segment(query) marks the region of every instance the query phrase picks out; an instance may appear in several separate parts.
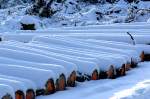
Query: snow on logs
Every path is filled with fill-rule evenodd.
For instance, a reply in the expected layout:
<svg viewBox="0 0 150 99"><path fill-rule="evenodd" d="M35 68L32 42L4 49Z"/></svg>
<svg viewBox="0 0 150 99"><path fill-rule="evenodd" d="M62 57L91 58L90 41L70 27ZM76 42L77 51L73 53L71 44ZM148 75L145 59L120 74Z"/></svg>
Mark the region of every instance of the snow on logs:
<svg viewBox="0 0 150 99"><path fill-rule="evenodd" d="M102 57L102 53L101 56L97 56L97 53L95 56L95 52L94 55L90 53L91 54L87 54L87 51L86 54L83 50L82 52L79 50L73 50L68 47L64 47L60 46L61 47L57 46L57 48L55 44L55 46L53 46L50 44L49 43L46 47L46 44L40 44L42 45L38 44L34 44L36 43L34 42L33 41L31 45L29 42L28 46L31 46L37 49L40 49L56 53L58 53L64 56L78 59L84 61L82 60L87 61L91 61L96 63L97 64L99 65L97 66L102 66L107 63L109 62L104 61L106 62L102 65L103 62L101 61L105 59L102 58L100 58L105 56L103 55ZM106 66L105 69L108 69L108 66ZM97 58L100 60L95 59ZM96 52L98 53L100 52ZM106 57L106 54L105 55Z"/></svg>
<svg viewBox="0 0 150 99"><path fill-rule="evenodd" d="M55 79L55 75L52 71L40 69L28 67L16 65L2 64L0 64L0 68L1 68L0 70L1 74L5 75L18 77L28 79L32 81L36 84L37 87L36 91L36 95L39 94L47 94L54 93L55 89L54 91L54 85L55 87L54 83L56 82L53 82L57 79Z"/></svg>
<svg viewBox="0 0 150 99"><path fill-rule="evenodd" d="M119 42L111 41L99 40L89 39L87 40L81 40L83 41L90 42L88 43L93 43L99 45L106 46L114 48L123 49L127 49L136 50L140 56L142 62L143 61L150 60L150 49L149 51L150 47L149 45L140 44L132 45L127 43Z"/></svg>
<svg viewBox="0 0 150 99"><path fill-rule="evenodd" d="M27 89L25 93L26 95L25 94L26 99L35 99L36 92L35 94L35 92L37 87L36 86L33 82L27 79L20 78L11 76L3 75L0 74L0 78L3 79L1 78L12 80L14 81L21 82L22 85L23 83L23 87L24 85ZM20 90L16 91L15 95L18 97L19 92L21 93L24 93L22 91L22 87ZM16 86L15 90L17 88ZM20 94L19 96L21 96ZM6 83L5 82L5 84L6 84ZM24 94L22 94L22 95L23 95Z"/></svg>
<svg viewBox="0 0 150 99"><path fill-rule="evenodd" d="M1 47L6 48L20 50L26 52L28 52L37 54L46 55L44 56L55 58L69 62L71 62L75 64L76 65L77 65L78 70L78 74L79 76L77 77L81 79L81 77L83 82L85 79L89 79L96 80L98 79L98 75L99 71L97 64L93 62L82 60L82 61L78 59L73 58L66 55L54 53L55 52L45 51L47 50L36 49L30 46L24 45L22 47L22 44L17 44L13 43L15 44L11 43L10 44L8 43L4 44L6 45L2 44L1 43ZM41 68L40 66L39 68ZM85 69L86 68L88 69Z"/></svg>
<svg viewBox="0 0 150 99"><path fill-rule="evenodd" d="M118 24L114 24L110 25L97 25L85 26L71 27L66 27L62 29L71 30L83 30L87 29L85 30L95 29L93 30L100 29L149 29L150 25L150 24L140 25L141 24L137 25L131 25L125 24L127 25L124 24L120 25L122 24L116 25Z"/></svg>
<svg viewBox="0 0 150 99"><path fill-rule="evenodd" d="M143 51L146 51L147 54L149 52L144 49L149 49L145 47L148 47L148 45L143 46L143 48L139 48L139 45L134 45L136 46L127 43L119 42L111 41L101 40L89 39L85 40L81 39L77 39L80 41L92 44L99 46L104 46L114 48L120 49L125 50L123 49L128 50L128 49L131 50L135 50L138 54L141 59L142 62L143 60L143 56L142 58ZM73 37L72 39L74 39Z"/></svg>
<svg viewBox="0 0 150 99"><path fill-rule="evenodd" d="M65 68L62 67L62 66L51 64L43 64L31 62L24 61L12 59L10 58L0 57L0 62L4 64L9 64L18 65L22 65L22 64L27 67L32 67L42 69L49 70L53 71L56 75L56 80L57 78L55 86L55 90L59 91L60 90L64 90L66 85L66 73L64 72L66 72Z"/></svg>
<svg viewBox="0 0 150 99"><path fill-rule="evenodd" d="M13 88L11 86L4 84L0 84L0 99L15 99L15 94Z"/></svg>
<svg viewBox="0 0 150 99"><path fill-rule="evenodd" d="M84 39L89 39L104 40L111 41L124 42L132 44L134 43L139 44L150 44L150 36L147 32L147 34L127 34L127 32L125 33L110 33L112 32L108 33L95 33L91 32L93 33L78 33L58 34L55 36L63 36L63 37L65 36L77 38ZM132 39L131 37L132 35Z"/></svg>
<svg viewBox="0 0 150 99"><path fill-rule="evenodd" d="M138 62L139 60L138 53L137 55L136 51L132 50L123 50L115 48L114 48L103 46L92 44L85 42L84 42L77 40L73 40L65 37L65 39L62 37L38 37L32 41L35 41L47 43L49 43L57 45L69 46L70 47L73 49L81 49L85 51L90 50L104 52L115 53L127 55L131 57L132 59L133 57L134 62Z"/></svg>
<svg viewBox="0 0 150 99"><path fill-rule="evenodd" d="M47 50L44 46L44 44L41 44L41 47L40 45L36 46L33 46L37 44L29 44L31 43L26 44L13 42L8 42L6 43L7 45L8 46L4 45L6 46L2 45L2 44L0 45L4 47L2 48L6 47L10 49L11 48L11 49L15 47L14 46L20 47L18 48L14 48L16 49L30 52L34 53L38 53L40 54L49 56L64 60L73 62L78 65L78 71L80 71L80 74L84 74L86 73L85 77L86 75L87 77L87 73L89 76L89 74L91 75L90 73L92 73L92 75L93 75L92 78L93 79L97 79L97 69L96 71L94 70L98 67L93 64L93 67L91 63L95 63L99 65L100 66L102 65L102 57L99 62L97 59L87 59L87 57L81 58L83 56L82 54L77 57L81 57L77 59L79 60L77 60L76 54L79 55L77 54L79 53L75 53L73 57L71 54L72 54L74 53L70 52L67 53L70 54L71 55L67 55L66 56L67 52L64 53L63 50L65 51L70 50L67 48L68 49L63 49L61 54L60 52L59 54L59 48L54 49L52 49L56 47L51 47L53 48L49 47ZM108 59L104 59L106 60L103 59L103 60L107 63L106 61L108 61ZM87 69L85 71L85 65ZM108 65L107 67L104 69L108 69ZM118 64L116 61L115 65ZM119 64L118 67L121 65L123 64ZM10 47L11 44L13 47ZM93 73L91 72L93 71L94 71ZM87 56L90 57L92 56ZM124 62L119 62L122 63ZM58 49L58 53L57 51ZM97 58L99 58L98 56ZM120 58L119 60L121 60ZM109 65L111 65L110 63ZM32 50L29 50L30 49ZM109 59L110 61L110 58ZM104 66L104 63L103 64Z"/></svg>
<svg viewBox="0 0 150 99"><path fill-rule="evenodd" d="M150 46L145 44L149 44L149 40L150 36L147 31L142 32L138 31L138 33L133 33L131 36L126 34L120 33L119 29L116 36L114 34L116 26L114 26L114 30L112 34L109 30L109 34L100 33L96 32L97 33L90 34L91 31L87 33L81 34L77 33L69 34L65 33L60 35L55 35L39 37L34 38L31 42L30 41L34 36L33 34L25 36L24 38L21 34L19 40L20 38L23 42L30 42L29 43L23 43L15 41L2 41L0 45L0 55L1 53L0 60L0 89L3 88L7 89L0 93L0 98L5 99L13 99L11 98L22 99L24 98L29 99L34 99L35 95L48 94L53 93L60 90L65 90L66 84L69 86L75 86L75 80L79 81L90 80L96 80L100 78L114 78L120 76L126 75L126 70L129 70L132 66L138 62L146 60L150 61ZM120 26L125 31L126 27ZM130 30L133 31L133 26L131 26ZM19 36L14 37L14 39ZM148 30L147 28L144 30ZM132 36L134 37L132 40ZM33 77L30 76L33 75Z"/></svg>
<svg viewBox="0 0 150 99"><path fill-rule="evenodd" d="M95 62L99 67L100 74L102 71L106 71L109 70L109 66L113 64L116 65L114 66L119 68L122 63L125 63L124 59L120 57L120 59L118 55L114 55L113 53L113 57L110 55L108 55L110 53L104 53L96 52L90 53L90 51L87 52L79 50L75 50L68 47L56 46L57 45L53 46L50 44L48 44L49 46L50 47L46 46L46 44L42 44L40 45L45 45L45 46L44 48L43 46L39 49L42 49L56 53L58 53L62 55L66 54L64 55L67 57L75 58L77 59L87 61ZM40 47L35 46L33 47L38 48ZM35 41L34 44L31 45L36 45L38 44L35 44ZM117 57L114 58L114 56L115 56ZM39 46L39 43L38 45ZM106 56L107 55L107 58Z"/></svg>
<svg viewBox="0 0 150 99"><path fill-rule="evenodd" d="M13 89L14 90L16 99L24 99L26 95L26 93L28 89L23 83L23 82L18 81L10 79L2 78L0 78L0 84L5 84L11 86ZM29 99L32 99L36 97L33 96L33 97ZM33 93L33 95L34 95L34 94Z"/></svg>
<svg viewBox="0 0 150 99"><path fill-rule="evenodd" d="M100 56L98 57L96 58L99 58ZM101 56L101 58L102 56L101 54ZM48 42L48 44L49 44L49 43ZM71 49L71 48L70 47L70 49ZM56 50L57 50L57 49L56 48ZM68 50L68 49L67 48L67 50ZM82 50L83 50L83 49L82 48ZM54 49L54 51L55 51L55 50ZM68 54L69 54L69 53L68 52ZM72 53L71 52L71 54L72 54ZM91 53L91 55L92 55L92 54ZM106 57L106 54L105 55ZM104 58L104 55L103 56ZM81 57L81 56L80 55L80 57ZM94 57L94 56L93 55L93 57ZM100 60L101 60L101 59L100 58ZM105 62L106 62L106 61L105 60Z"/></svg>
<svg viewBox="0 0 150 99"><path fill-rule="evenodd" d="M144 50L150 45L146 45L142 47L144 48L139 48L138 45L140 45L135 43L137 42L135 41L131 42L136 44L137 45L132 46L134 45L126 43L121 42L111 41L102 40L98 40L94 38L90 38L90 37L86 39L82 40L84 39L78 39L82 36L79 36L79 38L74 37L77 39L71 38L69 38L69 40L73 40L73 39L77 41L75 42L80 42L78 41L82 42L81 41L85 43L89 43L93 45L100 46L104 46L113 48L122 49L127 49L125 50L129 49L132 50L136 50L140 56L140 57L142 61L144 57L141 56L149 57L149 54L147 53L150 53L150 51L148 52L147 50L146 53L148 54L142 55L144 52ZM146 39L149 43L149 41L148 37L147 39L142 38L139 40L144 41ZM65 37L62 37L60 36L61 39ZM144 36L147 37L149 36ZM83 37L85 37L84 35ZM66 40L66 37L65 38Z"/></svg>
<svg viewBox="0 0 150 99"><path fill-rule="evenodd" d="M57 59L53 57L49 57L44 55L38 54L33 53L25 51L25 50L23 51L19 50L19 47L17 51L17 47L15 50L15 47L9 46L3 46L2 44L3 48L0 48L0 50L1 50L3 54L1 54L1 57L5 57L14 59L19 60L27 61L32 62L34 62L46 64L54 64L63 66L67 71L67 75L65 75L67 79L67 82L74 83L75 83L74 79L73 79L76 75L77 68L76 65L70 62L62 61L64 60ZM11 53L11 57L10 55Z"/></svg>
<svg viewBox="0 0 150 99"><path fill-rule="evenodd" d="M121 49L125 49L136 50L136 53L137 51L140 57L142 62L143 61L150 60L150 50L149 45L141 44L137 44L133 45L128 43L122 42L111 41L101 40L91 38L90 40L90 37L86 39L80 39L81 35L80 37L75 39L76 40L84 42L98 45L103 46L114 48ZM149 39L147 38L143 39L145 38L142 39L141 37L141 41L147 40L149 43ZM149 36L144 36L147 37ZM70 38L73 39L75 38ZM135 42L136 44L136 41Z"/></svg>
<svg viewBox="0 0 150 99"><path fill-rule="evenodd" d="M88 38L92 38L104 40L108 40L122 42L133 43L132 39L131 38L132 35L133 39L137 42L135 43L144 44L150 44L150 40L149 42L150 37L149 32L150 30L148 29L144 30L138 29L139 30L131 29L133 30L125 29L127 30L117 29L107 29L91 30L67 30L57 29L59 30L42 31L37 31L33 32L32 30L32 32L28 31L29 32L22 31L22 33L12 34L7 34L9 33L3 34L2 35L2 39L5 40L15 40L23 42L27 42L31 41L34 36L38 36L36 34L43 36L44 35L51 35L51 36L55 35L66 36L82 38L83 39ZM130 33L131 35L131 36L129 35Z"/></svg>
<svg viewBox="0 0 150 99"><path fill-rule="evenodd" d="M100 72L102 70L108 70L108 65L107 67L108 60L112 60L110 58L106 59L106 54L101 54L100 56L96 56L99 54L91 53L87 53L86 51L86 53L83 51L70 49L69 47L55 46L57 45L53 46L50 44L48 44L49 46L50 47L46 46L46 45L47 44L42 44L40 45L45 45L45 46L43 46L39 47L39 44L35 44L35 43L36 42L32 43L32 47L39 49L41 49L52 52L57 53L58 53L64 56L73 58L78 59L84 61L88 61L95 62L99 67ZM120 63L121 62L117 63L118 61L115 63L120 64ZM97 53L99 53L98 51ZM119 60L121 60L120 58ZM109 65L111 65L110 63ZM117 66L119 66L118 64Z"/></svg>

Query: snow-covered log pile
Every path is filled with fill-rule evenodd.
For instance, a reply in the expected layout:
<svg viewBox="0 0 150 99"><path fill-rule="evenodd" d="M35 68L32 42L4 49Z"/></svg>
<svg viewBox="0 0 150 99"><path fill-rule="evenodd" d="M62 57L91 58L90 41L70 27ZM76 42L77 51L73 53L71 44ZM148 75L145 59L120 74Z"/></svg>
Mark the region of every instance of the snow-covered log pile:
<svg viewBox="0 0 150 99"><path fill-rule="evenodd" d="M13 34L8 33L2 34L2 38L0 44L0 89L5 87L6 90L0 91L0 98L5 99L10 99L15 97L17 99L34 99L38 95L45 95L53 93L57 91L61 91L66 89L66 87L73 87L76 85L76 81L82 82L86 80L95 80L107 78L111 78L112 79L117 77L126 75L126 72L131 69L136 67L136 64L142 61L148 60L149 62L150 56L150 45L148 45L150 42L149 37L150 39L148 24L144 26L131 24L130 25L124 24L120 24L120 30L118 25L86 27L84 31L81 26L78 31L70 28L69 30L63 29L65 28L56 30L54 29L46 31L19 31ZM136 26L139 30L134 29ZM36 32L39 34L37 36ZM109 28L112 27L112 29Z"/></svg>
<svg viewBox="0 0 150 99"><path fill-rule="evenodd" d="M0 56L3 57L5 57L13 59L25 61L40 63L44 64L45 65L41 65L42 66L44 67L41 67L40 68L40 64L37 65L33 63L28 64L30 63L27 62L27 63L22 62L18 63L14 61L14 62L7 59L4 60L7 61L2 63L8 64L21 65L26 68L37 68L41 70L41 71L42 72L42 70L47 71L47 73L50 75L45 76L43 75L39 76L38 75L36 79L38 80L37 78L42 77L46 77L45 80L47 79L48 81L48 78L54 80L55 85L56 84L59 83L58 86L57 85L58 89L61 83L60 84L58 80L57 82L57 80L61 78L63 77L63 80L60 80L61 82L63 81L63 85L61 85L60 89L57 90L61 90L65 89L66 80L66 78L68 82L73 81L69 78L72 78L73 73L76 72L76 65L75 65L72 63L68 62L58 59L51 57L46 56L39 54L29 52L30 51L26 52L25 50L21 49L20 51L18 47L18 50L16 46L16 50L14 49L15 47L10 48L12 47L10 46L9 48L9 45L3 48L1 48L1 49L3 53L4 54ZM40 80L39 84L36 80L38 86L41 86L38 89L44 88L45 82L46 84L46 81L42 81L41 78L40 79ZM62 65L62 67L56 65L56 68L54 64ZM41 73L39 71L39 74L43 74L45 73ZM65 68L67 71L69 72L65 72ZM11 53L12 57L9 56ZM60 75L58 73L62 73ZM60 78L58 76L59 75L60 77ZM73 83L75 82L70 82ZM57 72L57 75L56 74Z"/></svg>

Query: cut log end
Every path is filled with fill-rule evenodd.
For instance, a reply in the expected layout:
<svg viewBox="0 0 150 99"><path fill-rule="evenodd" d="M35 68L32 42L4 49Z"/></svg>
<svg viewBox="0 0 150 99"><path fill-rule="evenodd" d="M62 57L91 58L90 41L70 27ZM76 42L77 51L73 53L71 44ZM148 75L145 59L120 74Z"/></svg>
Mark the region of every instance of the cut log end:
<svg viewBox="0 0 150 99"><path fill-rule="evenodd" d="M129 71L131 68L131 63L126 63L125 68L126 71Z"/></svg>
<svg viewBox="0 0 150 99"><path fill-rule="evenodd" d="M117 68L116 71L116 77L125 76L126 74L126 65L124 64L120 67L122 68Z"/></svg>
<svg viewBox="0 0 150 99"><path fill-rule="evenodd" d="M99 75L97 70L94 70L91 77L91 80L98 80L99 79Z"/></svg>
<svg viewBox="0 0 150 99"><path fill-rule="evenodd" d="M115 69L113 65L112 64L107 72L107 78L114 79L115 77Z"/></svg>
<svg viewBox="0 0 150 99"><path fill-rule="evenodd" d="M145 54L143 50L140 56L141 60L141 62L144 62L145 56Z"/></svg>
<svg viewBox="0 0 150 99"><path fill-rule="evenodd" d="M26 95L26 99L35 99L35 94L34 90L30 89L28 91L27 89Z"/></svg>
<svg viewBox="0 0 150 99"><path fill-rule="evenodd" d="M77 72L73 71L67 81L67 86L71 87L75 87L76 83L75 83L77 78L76 73Z"/></svg>
<svg viewBox="0 0 150 99"><path fill-rule="evenodd" d="M64 74L61 74L59 78L56 82L56 89L57 91L61 91L65 90L66 86L66 78Z"/></svg>
<svg viewBox="0 0 150 99"><path fill-rule="evenodd" d="M49 79L46 84L45 87L46 87L45 91L45 95L47 95L51 94L55 92L55 87L53 79Z"/></svg>
<svg viewBox="0 0 150 99"><path fill-rule="evenodd" d="M2 99L13 99L13 97L9 94L7 94L3 96Z"/></svg>
<svg viewBox="0 0 150 99"><path fill-rule="evenodd" d="M15 92L15 99L25 99L25 95L23 91L19 90Z"/></svg>
<svg viewBox="0 0 150 99"><path fill-rule="evenodd" d="M126 74L126 66L127 65L123 64L120 71L121 75L121 76L125 76Z"/></svg>

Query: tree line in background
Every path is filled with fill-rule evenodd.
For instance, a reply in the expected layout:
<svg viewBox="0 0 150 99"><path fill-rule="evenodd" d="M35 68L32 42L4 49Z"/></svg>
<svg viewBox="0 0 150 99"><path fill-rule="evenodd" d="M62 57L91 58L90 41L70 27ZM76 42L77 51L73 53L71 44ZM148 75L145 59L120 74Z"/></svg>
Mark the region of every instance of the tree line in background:
<svg viewBox="0 0 150 99"><path fill-rule="evenodd" d="M56 12L60 10L56 9L54 9L55 7L53 6L62 5L68 0L31 0L34 2L32 6L32 7L27 10L27 14L33 15L37 15L41 17L50 17L56 13ZM120 0L79 0L75 1L78 3L82 2L94 4L99 4L97 3L102 4L103 4L107 2L107 3L111 3L112 4L117 2ZM132 2L137 3L140 1L138 0L124 0L128 3L134 3ZM71 0L68 2L71 4L72 4Z"/></svg>

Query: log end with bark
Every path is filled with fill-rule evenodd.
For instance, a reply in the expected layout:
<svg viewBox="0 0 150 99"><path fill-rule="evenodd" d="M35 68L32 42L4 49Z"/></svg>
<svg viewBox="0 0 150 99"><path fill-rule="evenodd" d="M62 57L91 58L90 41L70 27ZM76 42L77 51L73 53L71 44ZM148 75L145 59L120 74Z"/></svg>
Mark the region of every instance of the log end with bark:
<svg viewBox="0 0 150 99"><path fill-rule="evenodd" d="M23 91L19 90L15 92L15 99L25 99L25 95Z"/></svg>
<svg viewBox="0 0 150 99"><path fill-rule="evenodd" d="M13 99L13 97L9 94L7 94L3 96L2 99Z"/></svg>
<svg viewBox="0 0 150 99"><path fill-rule="evenodd" d="M73 71L67 81L67 86L71 87L75 87L76 86L76 82L77 78L76 71Z"/></svg>

